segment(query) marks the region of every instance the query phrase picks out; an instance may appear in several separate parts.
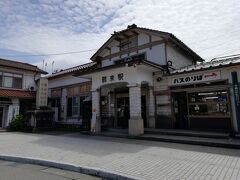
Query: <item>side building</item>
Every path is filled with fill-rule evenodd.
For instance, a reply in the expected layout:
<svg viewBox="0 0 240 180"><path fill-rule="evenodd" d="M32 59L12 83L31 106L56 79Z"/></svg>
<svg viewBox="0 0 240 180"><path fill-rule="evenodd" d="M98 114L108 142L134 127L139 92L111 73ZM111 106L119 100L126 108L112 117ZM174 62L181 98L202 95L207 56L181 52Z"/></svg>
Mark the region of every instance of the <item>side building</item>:
<svg viewBox="0 0 240 180"><path fill-rule="evenodd" d="M41 78L41 74L48 74L44 71L35 66L25 63L9 60L4 59L0 59L0 128L7 128L10 122L16 115L21 114L25 114L27 110L35 108L36 104L37 80Z"/></svg>
<svg viewBox="0 0 240 180"><path fill-rule="evenodd" d="M240 76L240 56L228 56L226 57L216 58L208 62L202 63L195 65L191 65L171 71L167 74L157 73L154 76L154 91L156 102L155 106L156 108L156 127L163 129L175 129L222 132L235 133L240 131L240 90L239 86Z"/></svg>
<svg viewBox="0 0 240 180"><path fill-rule="evenodd" d="M89 71L95 67L96 63L93 62L62 70L59 72L47 76L48 80L48 84L49 90L48 94L49 98L49 106L53 108L55 112L55 122L59 125L78 125L76 126L83 125L89 127L91 118L91 89L92 85L91 80L72 76L79 71Z"/></svg>

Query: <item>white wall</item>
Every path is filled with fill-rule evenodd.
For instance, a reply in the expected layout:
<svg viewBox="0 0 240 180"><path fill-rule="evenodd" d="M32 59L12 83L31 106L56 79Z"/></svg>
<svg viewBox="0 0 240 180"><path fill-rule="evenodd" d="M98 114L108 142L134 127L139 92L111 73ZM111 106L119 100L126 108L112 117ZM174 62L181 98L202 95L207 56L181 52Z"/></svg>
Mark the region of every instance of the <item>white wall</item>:
<svg viewBox="0 0 240 180"><path fill-rule="evenodd" d="M51 88L55 88L59 87L66 86L74 84L82 83L85 82L90 81L90 80L77 77L75 77L71 75L65 75L67 76L63 76L58 78L49 79L48 86L51 90Z"/></svg>
<svg viewBox="0 0 240 180"><path fill-rule="evenodd" d="M126 67L121 67L93 73L92 75L91 73L92 79L92 90L95 90L99 88L100 86L113 83L122 82L126 82L129 84L136 84L136 83L140 84L143 82L147 82L150 84L148 85L153 85L152 78L152 71L144 66L145 65L140 65L136 67L131 66L131 67L124 66ZM118 77L117 77L119 73L123 73L123 80L118 80ZM102 82L102 77L105 76L106 76L107 80L106 84ZM114 75L115 79L114 81L110 81L109 79L111 75Z"/></svg>
<svg viewBox="0 0 240 180"><path fill-rule="evenodd" d="M192 65L193 63L193 59L184 55L178 50L174 47L173 47L168 44L166 45L167 57L167 61L172 61L173 67L177 69L183 67L187 66L188 65Z"/></svg>
<svg viewBox="0 0 240 180"><path fill-rule="evenodd" d="M158 44L160 45L153 46L151 49L149 48L144 49L139 51L139 53L146 53L146 60L162 65L166 65L165 52L165 44Z"/></svg>

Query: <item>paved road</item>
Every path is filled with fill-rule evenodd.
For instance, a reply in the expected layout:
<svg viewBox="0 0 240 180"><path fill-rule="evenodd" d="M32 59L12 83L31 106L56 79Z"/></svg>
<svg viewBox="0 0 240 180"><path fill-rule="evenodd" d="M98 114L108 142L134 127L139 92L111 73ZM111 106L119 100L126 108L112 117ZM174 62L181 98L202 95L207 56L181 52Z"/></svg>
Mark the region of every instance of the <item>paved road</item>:
<svg viewBox="0 0 240 180"><path fill-rule="evenodd" d="M240 179L240 151L231 149L218 148L167 143L114 138L95 136L86 136L75 133L51 135L12 133L0 133L0 154L27 157L39 158L47 160L57 161L96 168L126 175L133 176L139 179L147 179L151 180L164 179L235 179Z"/></svg>
<svg viewBox="0 0 240 180"><path fill-rule="evenodd" d="M100 180L100 178L95 177L73 172L58 169L41 166L36 165L24 164L17 163L13 162L3 161L0 160L0 180Z"/></svg>

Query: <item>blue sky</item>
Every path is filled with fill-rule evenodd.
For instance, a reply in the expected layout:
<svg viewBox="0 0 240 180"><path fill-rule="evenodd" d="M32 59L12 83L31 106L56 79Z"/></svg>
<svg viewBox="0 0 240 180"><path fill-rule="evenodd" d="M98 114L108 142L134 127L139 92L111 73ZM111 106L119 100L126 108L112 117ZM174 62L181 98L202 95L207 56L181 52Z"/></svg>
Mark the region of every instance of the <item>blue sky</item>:
<svg viewBox="0 0 240 180"><path fill-rule="evenodd" d="M89 58L110 36L113 31L124 29L130 24L134 23L140 26L170 32L174 34L205 59L209 60L214 57L232 54L240 53L240 0L216 0L212 1L206 0L197 1L193 0L97 0L24 0L0 0L0 57L32 63L41 67L43 59L49 64L46 70L51 71L50 64L54 61L54 69L60 69L89 62ZM22 55L41 54L47 54L80 51L94 49L91 51L77 54L52 56L41 56L27 57Z"/></svg>

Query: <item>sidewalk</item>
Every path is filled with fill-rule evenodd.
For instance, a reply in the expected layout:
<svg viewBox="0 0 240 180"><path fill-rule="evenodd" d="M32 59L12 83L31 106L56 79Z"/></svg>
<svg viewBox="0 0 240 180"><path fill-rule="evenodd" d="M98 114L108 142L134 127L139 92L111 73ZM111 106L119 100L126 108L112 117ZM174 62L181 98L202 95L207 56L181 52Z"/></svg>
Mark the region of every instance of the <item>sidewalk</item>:
<svg viewBox="0 0 240 180"><path fill-rule="evenodd" d="M62 135L24 134L20 133L0 133L0 154L5 155L35 158L51 161L55 161L74 164L122 174L140 179L149 179L149 180L164 179L240 179L240 155L239 150L198 146L159 142L148 141L129 139L94 136L87 136L76 133L70 133Z"/></svg>

